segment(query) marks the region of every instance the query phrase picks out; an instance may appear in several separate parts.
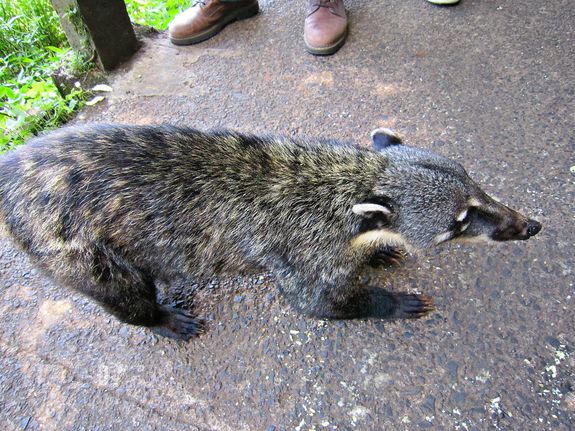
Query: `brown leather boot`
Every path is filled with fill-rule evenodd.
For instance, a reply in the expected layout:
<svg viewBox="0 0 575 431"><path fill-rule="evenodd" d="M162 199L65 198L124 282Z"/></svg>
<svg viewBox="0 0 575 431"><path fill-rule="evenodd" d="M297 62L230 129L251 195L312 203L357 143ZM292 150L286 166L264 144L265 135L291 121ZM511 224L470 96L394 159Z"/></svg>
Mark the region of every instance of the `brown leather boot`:
<svg viewBox="0 0 575 431"><path fill-rule="evenodd" d="M305 21L304 32L304 39L307 51L315 55L329 55L334 53L344 44L347 34L347 18L343 3L343 0L309 0L308 10L308 14Z"/></svg>
<svg viewBox="0 0 575 431"><path fill-rule="evenodd" d="M169 27L169 35L171 42L177 45L185 45L198 43L207 39L215 35L222 30L223 27L232 21L245 19L253 16L257 14L259 10L259 5L257 0L237 0L233 1L219 0L195 0L190 8L175 16Z"/></svg>

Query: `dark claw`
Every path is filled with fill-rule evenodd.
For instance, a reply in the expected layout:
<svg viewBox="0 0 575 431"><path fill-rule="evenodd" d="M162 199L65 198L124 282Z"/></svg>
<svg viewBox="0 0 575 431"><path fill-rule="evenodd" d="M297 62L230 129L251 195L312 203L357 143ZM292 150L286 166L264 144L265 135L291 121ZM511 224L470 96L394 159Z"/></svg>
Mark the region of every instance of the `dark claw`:
<svg viewBox="0 0 575 431"><path fill-rule="evenodd" d="M423 294L398 294L399 305L397 311L396 317L405 318L417 318L422 317L435 309L432 298Z"/></svg>
<svg viewBox="0 0 575 431"><path fill-rule="evenodd" d="M180 340L188 340L192 337L204 332L204 321L195 318L189 313L187 311L175 308L164 307L163 311L167 314L164 319L164 323L153 327L151 329L158 334L167 337Z"/></svg>
<svg viewBox="0 0 575 431"><path fill-rule="evenodd" d="M369 265L373 267L399 265L408 255L406 251L402 249L398 248L390 247L383 247L374 254L370 260Z"/></svg>
<svg viewBox="0 0 575 431"><path fill-rule="evenodd" d="M181 312L175 313L174 312L173 319L177 320L181 322L189 322L194 320L194 317L188 313L183 311L179 310Z"/></svg>

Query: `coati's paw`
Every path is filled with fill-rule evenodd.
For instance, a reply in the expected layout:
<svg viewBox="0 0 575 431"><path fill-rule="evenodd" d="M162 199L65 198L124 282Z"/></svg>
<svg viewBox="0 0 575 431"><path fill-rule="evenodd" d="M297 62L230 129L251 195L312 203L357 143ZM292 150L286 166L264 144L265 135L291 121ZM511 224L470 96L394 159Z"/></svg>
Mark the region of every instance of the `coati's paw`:
<svg viewBox="0 0 575 431"><path fill-rule="evenodd" d="M413 294L401 293L396 297L399 302L396 311L395 317L402 318L419 318L424 316L434 310L435 308L432 297L422 294Z"/></svg>
<svg viewBox="0 0 575 431"><path fill-rule="evenodd" d="M381 247L371 258L368 263L372 267L376 268L382 266L386 266L399 265L408 255L406 251L400 248L392 247Z"/></svg>
<svg viewBox="0 0 575 431"><path fill-rule="evenodd" d="M151 328L154 332L162 336L180 340L187 340L204 332L204 322L194 317L188 312L177 308L163 306L162 309L164 316L162 320L163 322L160 324Z"/></svg>

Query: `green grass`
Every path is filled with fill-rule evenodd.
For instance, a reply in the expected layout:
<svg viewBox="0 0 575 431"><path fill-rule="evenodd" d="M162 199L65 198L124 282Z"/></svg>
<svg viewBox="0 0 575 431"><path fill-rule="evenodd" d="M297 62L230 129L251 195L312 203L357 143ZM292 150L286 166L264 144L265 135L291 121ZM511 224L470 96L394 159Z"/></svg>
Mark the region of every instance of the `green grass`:
<svg viewBox="0 0 575 431"><path fill-rule="evenodd" d="M51 5L50 0L3 0L0 4L0 131L0 153L24 142L28 138L43 130L56 127L69 119L73 112L83 104L83 91L79 88L64 98L60 95L51 78L51 72L64 65L71 69L82 63L71 50L61 29L59 20Z"/></svg>
<svg viewBox="0 0 575 431"><path fill-rule="evenodd" d="M165 30L170 22L176 14L191 6L194 0L125 0L128 12L132 21L136 23L153 27L160 30Z"/></svg>
<svg viewBox="0 0 575 431"><path fill-rule="evenodd" d="M0 0L0 132L0 153L24 142L30 137L44 130L57 127L68 120L84 104L86 92L80 87L67 96L61 96L53 82L51 75L55 70L64 67L76 75L86 72L86 60L81 58L71 50L62 31L59 20L49 0ZM126 0L128 11L133 22L164 30L175 15L192 4L194 0Z"/></svg>

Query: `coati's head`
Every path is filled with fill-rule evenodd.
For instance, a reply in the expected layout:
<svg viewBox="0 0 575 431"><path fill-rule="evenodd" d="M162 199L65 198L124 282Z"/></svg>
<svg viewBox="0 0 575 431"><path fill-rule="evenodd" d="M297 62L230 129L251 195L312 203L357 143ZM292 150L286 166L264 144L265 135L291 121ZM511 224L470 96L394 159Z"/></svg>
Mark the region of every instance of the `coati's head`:
<svg viewBox="0 0 575 431"><path fill-rule="evenodd" d="M374 150L385 155L388 163L387 168L367 198L352 207L352 211L361 218L360 235L364 241L417 247L421 248L451 240L483 240L494 241L525 240L537 234L541 228L541 223L528 218L491 198L470 178L463 167L458 163L428 151L405 146L397 135L387 129L376 129L372 134Z"/></svg>

